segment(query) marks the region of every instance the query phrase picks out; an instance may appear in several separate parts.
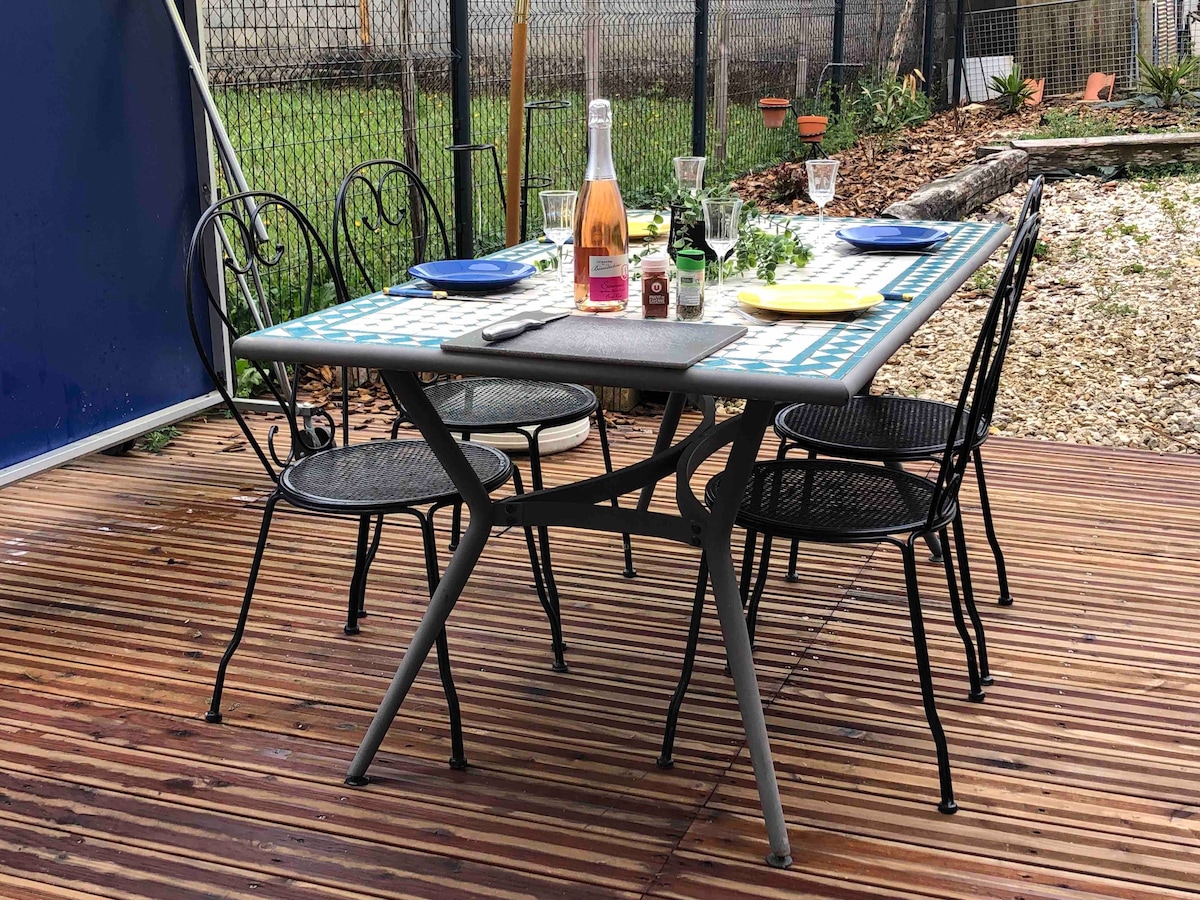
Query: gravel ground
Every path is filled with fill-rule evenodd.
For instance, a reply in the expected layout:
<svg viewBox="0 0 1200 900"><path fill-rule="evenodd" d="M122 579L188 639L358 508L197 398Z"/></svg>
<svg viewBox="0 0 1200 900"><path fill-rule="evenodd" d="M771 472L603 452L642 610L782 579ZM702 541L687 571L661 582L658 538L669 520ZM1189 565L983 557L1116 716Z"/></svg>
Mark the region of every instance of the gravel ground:
<svg viewBox="0 0 1200 900"><path fill-rule="evenodd" d="M995 434L1173 452L1200 452L1200 181L1192 175L1105 183L1081 178L1046 185L1042 207L1041 252L1030 273L1002 381L993 428ZM953 400L957 396L982 315L999 270L999 252L878 374L874 390ZM976 217L1012 221L1019 212L1024 188L995 202Z"/></svg>

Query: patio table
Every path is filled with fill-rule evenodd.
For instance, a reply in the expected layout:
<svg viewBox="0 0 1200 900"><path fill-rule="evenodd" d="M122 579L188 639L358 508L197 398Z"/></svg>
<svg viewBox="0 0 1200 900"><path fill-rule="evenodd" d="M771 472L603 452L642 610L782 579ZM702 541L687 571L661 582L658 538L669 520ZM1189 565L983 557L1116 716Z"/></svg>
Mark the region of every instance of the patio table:
<svg viewBox="0 0 1200 900"><path fill-rule="evenodd" d="M496 526L560 526L661 537L702 549L707 557L712 590L756 780L770 846L767 862L779 868L791 864L790 849L731 552L731 533L742 494L777 402L845 403L869 382L876 371L961 284L1005 241L1009 226L977 222L937 223L952 235L939 251L929 254L860 253L839 241L833 233L852 219L793 219L793 226L815 250L807 267L780 271L780 281L851 284L880 291L886 299L849 322L749 323L732 303L740 278L726 281L726 302L719 307L711 289L705 321L747 326L747 335L686 369L607 364L599 359L544 359L442 351L441 342L518 313L572 308L569 285L560 288L554 272L542 272L489 303L393 298L377 293L245 336L234 344L234 353L248 359L378 368L451 477L470 511L470 521L349 769L347 784L365 784L369 765ZM652 457L613 473L534 493L493 499L485 491L423 393L416 373L424 371L575 382L669 392L670 396ZM701 427L676 443L675 434L687 394L746 399L745 412L713 427ZM730 448L720 494L707 510L685 484L700 460L728 443ZM656 482L676 474L678 516L648 511ZM533 241L496 253L493 258L528 261L552 256L553 246ZM640 490L638 507L617 509L605 505L611 498ZM640 304L633 298L626 316L640 316Z"/></svg>

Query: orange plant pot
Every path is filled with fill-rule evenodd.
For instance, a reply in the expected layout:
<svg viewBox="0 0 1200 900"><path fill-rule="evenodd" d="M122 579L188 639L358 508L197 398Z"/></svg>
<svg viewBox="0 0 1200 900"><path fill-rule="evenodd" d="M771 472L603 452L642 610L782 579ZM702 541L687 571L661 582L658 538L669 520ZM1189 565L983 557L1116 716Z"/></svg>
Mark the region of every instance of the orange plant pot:
<svg viewBox="0 0 1200 900"><path fill-rule="evenodd" d="M826 131L828 120L826 116L809 115L809 116L797 116L797 125L800 137L803 142L814 143L820 143Z"/></svg>
<svg viewBox="0 0 1200 900"><path fill-rule="evenodd" d="M762 115L765 127L774 129L782 127L791 105L790 100L782 98L762 98L757 102Z"/></svg>

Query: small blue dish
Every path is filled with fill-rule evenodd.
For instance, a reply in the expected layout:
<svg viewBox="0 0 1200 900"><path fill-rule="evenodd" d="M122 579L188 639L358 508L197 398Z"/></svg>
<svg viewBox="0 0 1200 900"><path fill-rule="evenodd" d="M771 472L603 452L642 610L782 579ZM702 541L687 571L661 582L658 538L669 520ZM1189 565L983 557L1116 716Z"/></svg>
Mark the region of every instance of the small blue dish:
<svg viewBox="0 0 1200 900"><path fill-rule="evenodd" d="M942 243L950 237L949 233L943 229L926 226L898 224L873 224L853 226L841 229L836 232L836 237L851 244L857 248L867 250L926 250Z"/></svg>
<svg viewBox="0 0 1200 900"><path fill-rule="evenodd" d="M476 260L444 260L423 263L410 267L409 274L425 281L437 290L478 292L507 288L536 273L537 269L531 264L499 260L480 259Z"/></svg>

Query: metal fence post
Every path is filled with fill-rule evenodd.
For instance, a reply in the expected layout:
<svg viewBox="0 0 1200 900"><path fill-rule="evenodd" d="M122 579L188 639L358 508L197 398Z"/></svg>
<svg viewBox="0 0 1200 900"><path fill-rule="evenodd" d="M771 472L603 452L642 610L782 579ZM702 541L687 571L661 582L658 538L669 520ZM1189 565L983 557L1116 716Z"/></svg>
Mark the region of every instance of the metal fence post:
<svg viewBox="0 0 1200 900"><path fill-rule="evenodd" d="M841 112L841 90L843 78L844 49L845 41L845 25L846 5L845 0L835 0L833 20L831 62L833 90L831 100L832 111L836 114ZM820 103L820 98L816 97L816 102Z"/></svg>
<svg viewBox="0 0 1200 900"><path fill-rule="evenodd" d="M960 105L962 100L963 69L965 56L966 24L965 0L957 0L955 24L955 44L954 55L955 63L953 77L953 103L956 107Z"/></svg>
<svg viewBox="0 0 1200 900"><path fill-rule="evenodd" d="M695 0L693 65L692 156L706 156L707 96L708 41L708 22L709 0Z"/></svg>
<svg viewBox="0 0 1200 900"><path fill-rule="evenodd" d="M450 0L450 45L452 57L451 88L452 121L451 126L452 142L458 146L471 144L471 116L469 38L467 0ZM474 254L474 242L472 208L473 183L471 153L458 152L453 154L453 194L455 247L458 258L471 258Z"/></svg>
<svg viewBox="0 0 1200 900"><path fill-rule="evenodd" d="M934 34L935 0L926 0L924 13L922 73L924 77L923 86L926 96L932 96L933 84Z"/></svg>

